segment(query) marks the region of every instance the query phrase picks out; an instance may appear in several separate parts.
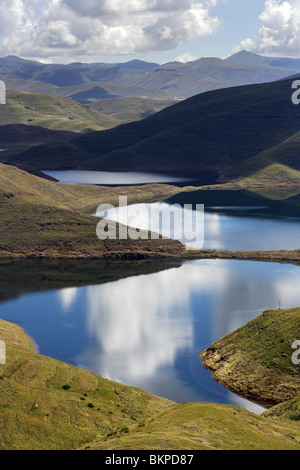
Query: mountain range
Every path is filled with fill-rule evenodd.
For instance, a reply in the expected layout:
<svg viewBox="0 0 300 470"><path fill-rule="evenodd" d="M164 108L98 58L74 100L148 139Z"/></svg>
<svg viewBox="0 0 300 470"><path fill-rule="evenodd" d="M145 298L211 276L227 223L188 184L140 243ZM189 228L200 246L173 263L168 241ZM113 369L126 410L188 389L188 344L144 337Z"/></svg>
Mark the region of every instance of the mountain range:
<svg viewBox="0 0 300 470"><path fill-rule="evenodd" d="M206 91L233 86L274 81L300 72L300 60L296 59L263 57L246 51L242 51L226 59L214 58L202 58L185 64L176 62L161 65L137 60L117 64L97 63L47 64L26 60L13 56L4 57L0 59L0 79L4 81L10 90L43 94L73 99L84 104L103 99L133 96L161 99L184 99Z"/></svg>

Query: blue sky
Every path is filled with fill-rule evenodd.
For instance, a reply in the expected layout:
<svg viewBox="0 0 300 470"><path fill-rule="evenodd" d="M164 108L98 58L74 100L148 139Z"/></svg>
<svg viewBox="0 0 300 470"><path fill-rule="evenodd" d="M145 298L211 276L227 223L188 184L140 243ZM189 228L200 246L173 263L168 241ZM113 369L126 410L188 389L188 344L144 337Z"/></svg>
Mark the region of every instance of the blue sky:
<svg viewBox="0 0 300 470"><path fill-rule="evenodd" d="M86 61L120 62L136 58L161 63L177 60L186 61L202 57L225 57L238 50L245 49L265 55L295 57L300 57L300 0L127 0L0 0L0 56L17 55L21 57L49 62L67 63L77 61Z"/></svg>
<svg viewBox="0 0 300 470"><path fill-rule="evenodd" d="M255 39L262 24L258 17L263 11L265 2L262 0L228 0L225 2L219 2L215 8L210 11L220 19L222 23L218 33L198 39L190 43L185 43L175 50L166 51L159 56L155 53L152 58L159 57L161 62L174 60L174 58L182 56L186 54L191 54L197 57L225 57L229 55L239 47L242 40L249 37Z"/></svg>

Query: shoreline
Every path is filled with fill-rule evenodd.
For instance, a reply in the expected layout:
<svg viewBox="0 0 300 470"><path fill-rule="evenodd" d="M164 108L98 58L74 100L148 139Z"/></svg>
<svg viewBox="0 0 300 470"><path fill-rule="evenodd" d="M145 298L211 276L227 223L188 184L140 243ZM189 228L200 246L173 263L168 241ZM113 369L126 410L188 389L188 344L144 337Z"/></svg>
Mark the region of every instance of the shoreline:
<svg viewBox="0 0 300 470"><path fill-rule="evenodd" d="M0 251L0 260L14 260L37 259L52 260L50 259L63 260L72 259L101 260L158 260L181 260L183 261L200 259L216 259L248 261L275 262L300 265L300 250L275 250L271 251L247 250L222 250L204 249L202 250L189 250L169 253L165 252L159 252L123 251L107 253L96 253L88 255L87 253L67 254L69 253L57 253L33 252L29 253L15 252L9 252Z"/></svg>

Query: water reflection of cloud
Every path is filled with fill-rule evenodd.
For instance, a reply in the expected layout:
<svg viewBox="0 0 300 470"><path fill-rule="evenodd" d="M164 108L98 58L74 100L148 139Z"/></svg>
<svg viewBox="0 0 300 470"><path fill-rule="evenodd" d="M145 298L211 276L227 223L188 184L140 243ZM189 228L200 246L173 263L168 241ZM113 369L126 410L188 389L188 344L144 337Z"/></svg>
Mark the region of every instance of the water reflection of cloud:
<svg viewBox="0 0 300 470"><path fill-rule="evenodd" d="M257 404L244 399L244 398L238 396L233 394L230 394L231 401L232 401L234 405L240 407L245 408L249 411L254 413L260 415L267 409Z"/></svg>
<svg viewBox="0 0 300 470"><path fill-rule="evenodd" d="M177 204L155 203L153 204L138 204L113 208L105 213L99 209L96 215L101 216L141 230L149 230L180 241L192 248L220 249L235 250L266 250L297 249L300 232L300 223L286 219L264 218L254 213L250 216L245 216L249 211L249 207L239 209L243 214L243 218L232 211L227 214L220 211L215 213L207 211L200 211L200 204L198 211L188 209L188 205L181 207ZM170 212L176 223L170 225L169 218ZM161 223L159 219L159 214L166 220Z"/></svg>
<svg viewBox="0 0 300 470"><path fill-rule="evenodd" d="M216 213L209 213L205 212L205 242L204 246L207 250L208 248L217 249L222 249L223 247L222 243L221 234L222 228L220 215Z"/></svg>
<svg viewBox="0 0 300 470"><path fill-rule="evenodd" d="M76 300L78 290L79 289L75 287L73 288L68 288L62 289L58 291L58 295L62 311L65 312L69 312L71 309Z"/></svg>
<svg viewBox="0 0 300 470"><path fill-rule="evenodd" d="M300 306L299 283L300 285L300 272L297 266L288 265L284 266L273 263L264 263L249 261L221 261L223 268L227 267L227 288L219 292L215 311L215 315L213 341L233 331L247 323L251 319L261 314L265 310L278 309L280 300L282 308L290 308Z"/></svg>
<svg viewBox="0 0 300 470"><path fill-rule="evenodd" d="M300 279L300 272L296 271L293 275L286 276L286 279L280 279L275 283L274 288L276 290L277 294L275 301L277 309L279 305L279 303L282 309L286 308L299 307L300 305L300 295L299 291Z"/></svg>
<svg viewBox="0 0 300 470"><path fill-rule="evenodd" d="M151 231L156 234L161 234L165 237L178 240L192 248L202 249L204 242L204 214L203 207L199 205L197 212L188 207L182 207L177 204L172 205L165 203L154 203L152 204L137 204L126 206L127 205L104 210L103 206L99 206L95 216L104 217L109 220L116 221L126 226L130 227L128 232L130 237L136 237L140 230L147 231Z"/></svg>
<svg viewBox="0 0 300 470"><path fill-rule="evenodd" d="M194 312L190 304L192 293L196 293L213 285L215 289L221 289L226 281L226 272L220 267L211 268L206 262L201 262L201 266L197 262L185 264L179 269L172 269L151 275L129 278L105 285L87 287L88 317L87 324L90 335L95 338L99 348L89 357L85 354L85 360L93 361L93 369L107 377L118 379L125 377L130 380L138 376L154 376L160 368L167 366L173 367L179 351L188 351L193 348L194 340ZM199 306L199 319L201 314Z"/></svg>
<svg viewBox="0 0 300 470"><path fill-rule="evenodd" d="M184 285L176 286L176 270L174 270L175 276L170 275L168 270L168 276L160 275L153 275L124 279L108 285L89 287L87 291L88 309L88 328L91 334L95 336L102 352L100 369L111 376L120 374L132 377L142 375L153 375L159 367L166 365L173 366L178 350L188 348L192 345L193 337L193 327L189 304L189 296ZM118 369L114 375L113 369Z"/></svg>
<svg viewBox="0 0 300 470"><path fill-rule="evenodd" d="M199 353L213 342L243 325L266 309L276 307L277 298L282 297L285 285L289 286L287 306L293 307L298 301L297 288L300 280L297 268L292 266L276 268L278 265L245 261L205 260L184 263L180 268L174 268L157 273L129 278L98 286L87 287L87 327L93 346L83 351L77 359L78 365L110 379L139 387L158 395L170 388L165 395L181 401L194 401L205 389L207 383L199 382L202 368ZM195 353L199 361L199 370L188 370L191 366L190 356L196 360ZM241 406L254 411L253 405L243 401ZM238 403L233 395L231 403ZM188 382L183 378L189 376ZM296 279L291 285L291 279Z"/></svg>

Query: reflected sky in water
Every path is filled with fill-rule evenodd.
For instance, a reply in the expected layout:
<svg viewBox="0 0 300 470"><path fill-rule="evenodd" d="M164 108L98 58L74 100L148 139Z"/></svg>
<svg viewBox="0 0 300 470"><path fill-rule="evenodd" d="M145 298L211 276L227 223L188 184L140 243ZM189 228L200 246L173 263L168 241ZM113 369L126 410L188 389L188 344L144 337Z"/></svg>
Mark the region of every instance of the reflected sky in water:
<svg viewBox="0 0 300 470"><path fill-rule="evenodd" d="M299 249L300 231L300 219L288 217L262 217L255 214L261 207L256 206L239 208L239 212L243 211L243 217L239 216L234 207L227 207L226 214L215 208L216 212L212 211L212 208L201 210L189 210L188 205L180 207L176 204L155 203L153 204L137 204L126 207L119 207L104 211L98 210L95 215L143 230L149 230L180 241L190 248L197 249L254 250L268 250Z"/></svg>
<svg viewBox="0 0 300 470"><path fill-rule="evenodd" d="M53 177L62 183L71 184L85 184L108 185L123 185L157 183L165 183L188 182L193 180L165 174L146 172L119 172L99 171L77 170L68 170L52 171L44 170L43 172L48 175Z"/></svg>
<svg viewBox="0 0 300 470"><path fill-rule="evenodd" d="M243 325L266 309L277 308L280 300L283 309L300 305L299 283L300 271L298 266L241 261L206 260L185 262L180 267L172 268L152 274L134 276L103 284L77 288L73 287L46 292L28 293L0 305L0 318L20 324L34 339L41 353L87 369L113 380L138 387L153 393L179 402L200 401L235 404L260 413L261 408L237 397L212 380L211 374L202 367L199 354L213 342L226 334Z"/></svg>

